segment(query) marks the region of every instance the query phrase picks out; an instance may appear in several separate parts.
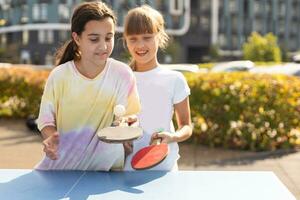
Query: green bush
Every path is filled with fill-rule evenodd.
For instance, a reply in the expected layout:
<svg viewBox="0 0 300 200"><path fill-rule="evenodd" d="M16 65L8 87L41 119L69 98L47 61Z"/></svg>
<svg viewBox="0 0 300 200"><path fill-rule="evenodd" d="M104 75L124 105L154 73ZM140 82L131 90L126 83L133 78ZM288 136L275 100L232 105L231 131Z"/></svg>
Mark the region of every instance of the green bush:
<svg viewBox="0 0 300 200"><path fill-rule="evenodd" d="M271 33L266 34L268 35L262 36L259 33L253 32L246 42L243 46L243 51L244 59L254 61L268 61L281 62L281 52L280 48L277 43L277 38Z"/></svg>
<svg viewBox="0 0 300 200"><path fill-rule="evenodd" d="M240 73L201 73L197 74L187 73L186 76L192 91L192 95L190 96L192 119L195 126L193 137L194 141L212 146L220 146L228 148L259 150L271 150L283 148L291 148L300 146L300 80L295 77L291 77L276 75L255 75L247 73ZM45 81L49 75L49 71L38 71L27 68L0 68L0 117L26 117L32 114L37 115Z"/></svg>
<svg viewBox="0 0 300 200"><path fill-rule="evenodd" d="M198 142L212 146L221 146L227 148L246 149L250 149L254 151L265 150L272 150L282 148L292 148L300 144L299 122L300 118L300 80L295 77L290 77L275 75L261 75L236 72L238 73L231 73L191 74L186 75L192 92L190 97L191 105L191 110L194 126L194 132L193 139Z"/></svg>
<svg viewBox="0 0 300 200"><path fill-rule="evenodd" d="M32 114L37 115L45 81L49 73L50 72L44 71L36 71L29 68L14 67L12 68L0 68L0 117L13 117L15 118L26 117Z"/></svg>

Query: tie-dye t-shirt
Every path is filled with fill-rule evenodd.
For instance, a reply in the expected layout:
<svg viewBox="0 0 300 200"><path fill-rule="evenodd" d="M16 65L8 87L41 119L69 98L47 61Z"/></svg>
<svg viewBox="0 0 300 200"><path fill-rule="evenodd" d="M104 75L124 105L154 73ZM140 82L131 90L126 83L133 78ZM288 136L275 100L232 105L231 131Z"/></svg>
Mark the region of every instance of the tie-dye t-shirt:
<svg viewBox="0 0 300 200"><path fill-rule="evenodd" d="M40 131L46 126L55 126L59 132L58 159L52 160L45 156L39 164L34 168L42 170L109 170L123 167L124 161L124 150L122 144L110 144L99 141L96 134L97 130L110 126L114 118L113 109L115 105L120 104L125 106L127 115L139 113L140 105L133 73L127 65L111 58L109 58L103 71L93 79L88 78L79 73L75 66L74 61L70 61L55 68L50 74L46 83L42 98L39 116L37 121Z"/></svg>

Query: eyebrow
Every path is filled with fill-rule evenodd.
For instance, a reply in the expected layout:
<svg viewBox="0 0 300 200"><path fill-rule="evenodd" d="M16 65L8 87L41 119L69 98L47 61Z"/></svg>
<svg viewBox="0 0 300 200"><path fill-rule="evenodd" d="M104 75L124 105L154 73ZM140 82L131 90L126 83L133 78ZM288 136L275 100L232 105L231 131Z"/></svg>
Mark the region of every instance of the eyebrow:
<svg viewBox="0 0 300 200"><path fill-rule="evenodd" d="M101 36L101 34L94 33L90 33L90 34L87 35L89 36ZM109 35L113 35L113 33L111 32L109 33L105 36Z"/></svg>

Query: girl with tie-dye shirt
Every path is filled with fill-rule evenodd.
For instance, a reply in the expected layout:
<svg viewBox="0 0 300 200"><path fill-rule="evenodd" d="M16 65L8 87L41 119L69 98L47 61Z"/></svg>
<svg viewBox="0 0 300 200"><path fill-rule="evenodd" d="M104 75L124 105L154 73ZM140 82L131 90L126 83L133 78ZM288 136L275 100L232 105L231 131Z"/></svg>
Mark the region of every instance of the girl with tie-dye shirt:
<svg viewBox="0 0 300 200"><path fill-rule="evenodd" d="M50 74L46 83L42 98L39 116L37 121L43 137L43 141L45 156L39 164L37 164L36 169L45 170L106 170L121 169L124 164L124 149L122 144L110 144L101 142L96 135L97 130L110 126L114 119L113 110L115 105L120 104L126 106L126 115L136 114L140 110L140 106L136 88L135 79L131 69L126 65L109 57L112 51L114 44L114 37L116 20L112 11L104 3L98 2L87 2L79 5L75 10L72 17L71 26L72 39L64 45L57 55L57 66Z"/></svg>

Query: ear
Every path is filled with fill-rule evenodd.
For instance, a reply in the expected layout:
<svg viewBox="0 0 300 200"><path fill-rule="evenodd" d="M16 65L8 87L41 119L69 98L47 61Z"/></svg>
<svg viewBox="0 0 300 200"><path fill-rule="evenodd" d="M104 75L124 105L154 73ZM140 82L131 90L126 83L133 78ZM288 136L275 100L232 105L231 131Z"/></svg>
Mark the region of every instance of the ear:
<svg viewBox="0 0 300 200"><path fill-rule="evenodd" d="M80 42L78 34L76 32L72 32L72 37L75 42L77 45L78 47L80 43Z"/></svg>

